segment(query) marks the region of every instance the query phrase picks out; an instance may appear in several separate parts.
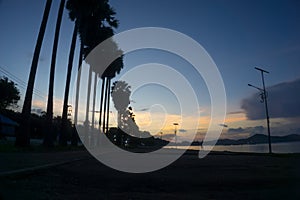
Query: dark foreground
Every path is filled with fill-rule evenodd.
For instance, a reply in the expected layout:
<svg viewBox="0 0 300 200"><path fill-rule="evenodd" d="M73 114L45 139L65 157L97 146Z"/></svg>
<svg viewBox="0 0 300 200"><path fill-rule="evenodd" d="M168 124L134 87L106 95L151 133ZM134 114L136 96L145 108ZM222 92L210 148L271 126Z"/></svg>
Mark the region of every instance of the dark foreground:
<svg viewBox="0 0 300 200"><path fill-rule="evenodd" d="M143 174L130 174L116 171L103 165L91 157L86 155L85 159L53 167L15 175L0 177L0 199L247 199L300 199L300 155L275 155L239 154L213 153L202 159L198 159L196 152L189 152L173 164L161 170L155 172Z"/></svg>

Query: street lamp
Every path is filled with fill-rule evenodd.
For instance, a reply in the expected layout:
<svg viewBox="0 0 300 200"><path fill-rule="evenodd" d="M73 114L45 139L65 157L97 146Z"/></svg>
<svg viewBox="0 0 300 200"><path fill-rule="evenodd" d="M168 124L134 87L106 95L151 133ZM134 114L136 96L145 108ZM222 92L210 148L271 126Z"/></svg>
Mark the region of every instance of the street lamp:
<svg viewBox="0 0 300 200"><path fill-rule="evenodd" d="M261 72L263 88L261 88L254 86L250 84L247 85L249 86L257 89L261 92L260 96L261 94L261 100L262 104L264 101L265 105L265 108L267 121L268 135L269 152L270 153L272 153L271 143L270 128L269 115L268 110L267 97L267 93L265 88L264 73L269 73L269 72L260 68L256 67L255 68L255 69Z"/></svg>
<svg viewBox="0 0 300 200"><path fill-rule="evenodd" d="M160 132L160 138L162 141L162 138L163 132Z"/></svg>
<svg viewBox="0 0 300 200"><path fill-rule="evenodd" d="M173 123L173 124L175 127L174 133L175 137L175 144L177 150L177 126L180 124L176 123Z"/></svg>

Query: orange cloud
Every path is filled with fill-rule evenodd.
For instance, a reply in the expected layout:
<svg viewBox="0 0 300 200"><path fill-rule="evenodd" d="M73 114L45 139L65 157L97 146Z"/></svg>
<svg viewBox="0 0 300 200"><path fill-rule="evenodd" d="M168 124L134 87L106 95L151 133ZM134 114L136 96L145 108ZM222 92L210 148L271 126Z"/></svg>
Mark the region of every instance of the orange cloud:
<svg viewBox="0 0 300 200"><path fill-rule="evenodd" d="M45 109L46 103L44 100L33 100L32 103L32 107L38 108Z"/></svg>
<svg viewBox="0 0 300 200"><path fill-rule="evenodd" d="M225 123L227 124L231 123L244 121L247 120L245 113L236 113L234 114L230 114L226 116Z"/></svg>

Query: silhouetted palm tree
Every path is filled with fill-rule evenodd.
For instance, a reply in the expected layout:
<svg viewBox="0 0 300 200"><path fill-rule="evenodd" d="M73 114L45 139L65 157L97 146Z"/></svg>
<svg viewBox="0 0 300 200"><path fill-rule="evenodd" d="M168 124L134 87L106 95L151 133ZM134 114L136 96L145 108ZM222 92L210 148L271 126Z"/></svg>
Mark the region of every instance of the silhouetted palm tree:
<svg viewBox="0 0 300 200"><path fill-rule="evenodd" d="M74 117L74 124L77 125L78 117L78 108L79 90L81 74L80 73L80 67L82 63L83 57L84 44L85 38L84 39L85 35L83 32L85 32L85 27L87 22L86 17L86 16L90 15L91 12L93 8L92 7L93 5L90 0L83 1L79 0L68 0L66 6L69 12L69 18L73 21L74 21L77 26L77 33L79 34L80 30L82 32L80 36L80 40L81 40L80 44L80 48L78 66L78 70L76 88L75 106ZM74 141L74 145L76 145L77 141Z"/></svg>
<svg viewBox="0 0 300 200"><path fill-rule="evenodd" d="M131 88L125 81L117 81L113 83L111 95L114 103L114 105L118 112L118 122L119 134L122 134L117 137L128 137L124 135L122 136L123 133L136 137L141 137L141 133L135 121L134 116L133 110L131 106L129 106L130 102Z"/></svg>
<svg viewBox="0 0 300 200"><path fill-rule="evenodd" d="M122 129L123 128L124 128L122 124L122 117L125 117L126 110L128 106L130 103L130 96L131 92L130 90L131 86L130 86L124 81L117 81L113 83L112 90L111 94L113 102L114 102L114 106L118 112L118 127Z"/></svg>
<svg viewBox="0 0 300 200"><path fill-rule="evenodd" d="M73 64L74 55L76 43L77 29L76 24L75 24L72 36L71 46L70 48L68 64L67 73L66 83L64 95L64 99L63 108L61 130L59 139L59 143L64 146L67 145L67 134L66 136L67 130L67 126L68 118L67 120L68 114L68 101L69 91L70 87L71 75Z"/></svg>
<svg viewBox="0 0 300 200"><path fill-rule="evenodd" d="M108 119L109 115L106 113L109 113L109 100L110 80L118 73L119 73L123 66L122 58L117 58L118 61L113 62L105 71L101 76L99 68L106 66L97 66L97 64L93 64L89 63L92 70L100 75L102 80L102 86L101 95L99 127L100 128L102 120L103 119L103 128L103 132L105 132L105 127L107 127ZM85 58L90 52L93 49L99 44L105 40L113 36L113 28L117 28L117 22L115 19L115 23L109 23L106 21L100 23L95 16L90 16L89 21L87 28L85 44L84 53L83 53ZM106 53L106 55L117 57L122 55L123 52L118 49L117 44L110 39L109 42L111 43L107 49L103 49ZM88 125L89 123L89 101L90 89L91 79L90 81L91 76L89 76L87 95L86 117L85 124ZM115 26L111 27L104 24L111 24ZM114 10L113 12L107 12L110 14L115 14ZM94 81L95 85L98 81ZM94 111L93 109L92 115L94 115ZM104 99L104 94L107 97ZM96 80L96 74L94 79ZM104 106L104 112L102 111ZM94 97L96 94L94 92ZM105 101L103 105L103 100ZM103 86L106 84L106 87ZM96 86L94 85L94 89ZM102 115L103 113L103 117L102 119Z"/></svg>
<svg viewBox="0 0 300 200"><path fill-rule="evenodd" d="M58 13L56 24L54 40L53 44L52 55L50 72L49 83L48 95L47 110L46 116L45 135L43 144L49 147L53 146L54 139L52 123L53 117L53 97L54 83L55 67L56 61L57 49L59 37L60 30L63 13L64 10L65 0L61 0Z"/></svg>
<svg viewBox="0 0 300 200"><path fill-rule="evenodd" d="M104 108L106 107L107 108L104 112L106 115L106 120L104 114L103 122L104 126L103 128L103 132L108 131L109 117L109 107L110 97L111 81L116 75L117 73L118 75L123 67L123 56L120 56L110 64L110 65L103 74L103 78L104 77L103 81L106 80L106 92L105 96L107 96ZM116 49L114 53L111 54L117 54L121 55L123 52L120 50ZM106 125L105 123L106 121Z"/></svg>
<svg viewBox="0 0 300 200"><path fill-rule="evenodd" d="M81 78L81 66L83 58L83 52L84 46L83 48L83 44L81 41L80 46L79 56L78 65L78 72L76 82L76 95L75 100L74 121L74 125L77 125L78 121L78 106L79 94L79 90ZM78 142L78 137L76 132L74 131L73 130L71 138L71 142L72 146L77 146Z"/></svg>
<svg viewBox="0 0 300 200"><path fill-rule="evenodd" d="M26 146L30 145L30 117L32 102L32 98L34 86L35 79L38 63L40 53L43 40L47 23L50 10L52 2L52 0L47 0L46 5L44 11L43 17L40 28L34 53L30 71L29 78L26 91L24 102L22 110L22 121L20 125L20 131L17 132L15 145L18 146Z"/></svg>
<svg viewBox="0 0 300 200"><path fill-rule="evenodd" d="M73 65L74 54L76 45L76 37L78 33L81 41L80 48L78 68L79 68L82 62L82 57L85 44L85 37L86 27L88 22L87 17L94 14L96 9L98 9L101 2L96 0L84 0L86 1L78 0L67 0L66 7L69 11L69 18L75 22L69 58L68 69L66 84L64 98L61 129L60 134L59 141L61 145L67 145L67 138L66 133L68 117L67 113L68 109L68 99L71 76L71 73ZM77 122L77 104L75 110L75 115L76 120L75 125ZM73 145L77 144L77 140L72 140ZM72 138L77 138L73 134ZM79 85L78 88L78 93L79 91ZM78 99L75 100L78 102Z"/></svg>
<svg viewBox="0 0 300 200"><path fill-rule="evenodd" d="M104 72L96 68L95 69L97 73L99 73L100 76L102 80L101 94L100 105L99 126L99 130L101 130L101 124L102 126L102 131L104 132L108 130L109 113L110 91L111 80L116 76L117 73L118 75L123 67L123 55L122 57L123 51L119 50L116 43L111 39L109 41L110 45L106 45L108 46L108 48L103 50L106 56L107 55L112 58L116 58L105 70Z"/></svg>
<svg viewBox="0 0 300 200"><path fill-rule="evenodd" d="M69 16L72 21L75 21L75 27L73 37L75 33L79 33L81 41L80 61L81 59L81 53L86 56L90 50L91 51L96 42L89 40L88 34L90 34L89 29L93 31L105 26L106 22L110 26L117 27L118 21L114 19L113 15L115 15L115 13L108 3L108 0L84 0L86 1L78 0L68 0L66 6L69 11ZM60 140L62 145L66 145L66 137L64 136L66 127L67 117L68 98L68 94L66 94L69 90L69 82L66 86L64 103L63 110L61 135ZM74 49L75 49L75 45L71 45ZM75 113L77 121L77 112ZM70 53L75 50L70 50ZM70 64L71 59L70 57L69 62ZM77 111L77 104L75 110ZM90 21L93 19L95 21ZM76 38L75 40L74 44L76 42ZM79 96L76 94L77 98ZM78 99L75 100L78 102ZM90 25L92 22L92 26ZM68 69L69 72L69 66Z"/></svg>

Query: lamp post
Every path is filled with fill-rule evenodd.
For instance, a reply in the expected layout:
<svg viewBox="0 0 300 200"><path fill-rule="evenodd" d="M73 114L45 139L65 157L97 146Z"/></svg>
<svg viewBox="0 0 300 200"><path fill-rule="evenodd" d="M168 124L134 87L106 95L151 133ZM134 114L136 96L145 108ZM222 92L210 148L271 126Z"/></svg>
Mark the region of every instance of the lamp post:
<svg viewBox="0 0 300 200"><path fill-rule="evenodd" d="M160 138L162 141L162 138L163 132L160 132Z"/></svg>
<svg viewBox="0 0 300 200"><path fill-rule="evenodd" d="M176 123L173 123L173 124L175 127L174 131L175 139L175 144L177 150L177 126L180 124Z"/></svg>
<svg viewBox="0 0 300 200"><path fill-rule="evenodd" d="M264 88L261 88L254 86L250 84L247 85L249 86L257 89L261 92L261 96L262 102L261 100L262 104L264 102L265 104L265 108L267 121L268 137L269 151L270 155L272 152L271 143L270 128L269 115L268 110L267 97L267 93L265 88L264 73L269 73L269 72L260 68L256 67L254 68L262 73L261 74L263 87Z"/></svg>

